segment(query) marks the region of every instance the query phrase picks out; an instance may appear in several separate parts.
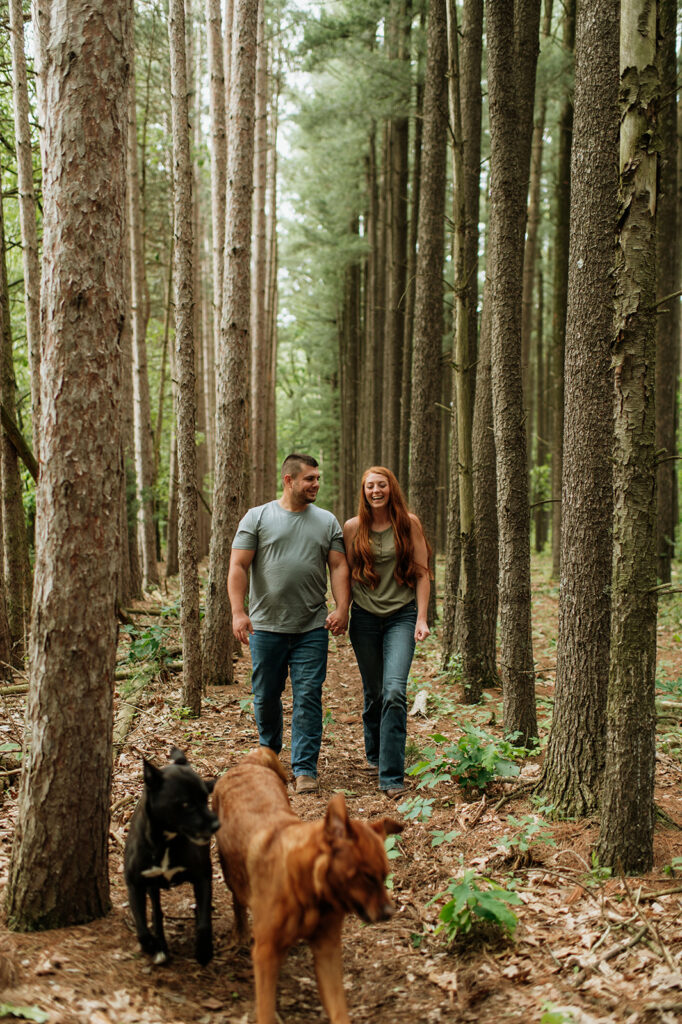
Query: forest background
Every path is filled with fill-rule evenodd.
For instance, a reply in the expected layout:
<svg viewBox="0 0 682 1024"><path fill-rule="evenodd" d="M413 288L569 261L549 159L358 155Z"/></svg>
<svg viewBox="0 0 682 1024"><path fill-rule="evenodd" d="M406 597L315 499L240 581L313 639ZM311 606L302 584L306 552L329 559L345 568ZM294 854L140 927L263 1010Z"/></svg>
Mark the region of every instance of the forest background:
<svg viewBox="0 0 682 1024"><path fill-rule="evenodd" d="M484 687L502 682L504 734L529 747L537 738L529 556L549 544L560 592L554 717L540 784L559 814L601 814L600 859L627 872L647 871L653 862L657 602L670 592L678 510L676 465L679 358L678 11L673 0L605 2L363 0L349 4L168 3L35 5L31 15L11 0L4 38L2 110L3 524L2 662L8 678L28 665L30 756L25 759L8 899L10 923L37 928L95 916L107 906L106 855L111 777L111 700L118 620L132 601L179 572L184 707L197 716L207 687L232 682L233 657L225 583L231 537L244 508L276 496L278 462L293 448L316 455L324 472L319 501L343 519L355 511L361 471L376 462L395 469L443 567L442 667L460 682L464 703L476 704ZM62 785L52 771L65 745L90 783L88 820L78 813L84 793ZM107 26L97 53L77 19ZM70 708L60 701L62 679L70 679ZM200 597L198 565L207 558L207 579ZM50 891L36 884L49 862Z"/></svg>

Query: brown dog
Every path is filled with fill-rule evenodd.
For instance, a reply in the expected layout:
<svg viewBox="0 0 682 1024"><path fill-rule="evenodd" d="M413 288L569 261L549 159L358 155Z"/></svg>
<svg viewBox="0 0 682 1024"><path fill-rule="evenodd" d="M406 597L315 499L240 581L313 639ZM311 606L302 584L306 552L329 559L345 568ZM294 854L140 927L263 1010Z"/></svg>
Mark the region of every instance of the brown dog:
<svg viewBox="0 0 682 1024"><path fill-rule="evenodd" d="M251 908L254 943L252 953L255 978L257 1024L274 1024L277 977L287 950L300 939L307 939L312 948L320 997L332 1024L350 1024L343 987L341 935L345 914L354 913L367 923L386 920L396 911L384 884L389 869L383 839L402 830L402 824L388 818L372 823L349 819L343 794L337 794L330 800L324 820L303 823L294 812L287 797L285 772L275 752L261 746L218 780L213 793L213 806L221 822L217 837L219 857L225 880L233 895L236 928L240 939L246 936L246 907Z"/></svg>

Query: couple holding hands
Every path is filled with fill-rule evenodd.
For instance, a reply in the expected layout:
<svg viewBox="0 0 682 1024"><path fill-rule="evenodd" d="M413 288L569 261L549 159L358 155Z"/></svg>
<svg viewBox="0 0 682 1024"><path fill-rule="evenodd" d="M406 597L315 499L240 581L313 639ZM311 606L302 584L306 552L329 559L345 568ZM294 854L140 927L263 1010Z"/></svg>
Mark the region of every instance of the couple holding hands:
<svg viewBox="0 0 682 1024"><path fill-rule="evenodd" d="M255 716L261 743L279 754L282 746L283 719L281 698L289 672L292 685L291 765L298 793L317 792L317 764L322 735L322 689L327 667L328 631L337 636L346 631L351 603L349 634L361 674L364 693L363 723L366 760L378 772L380 789L393 799L403 792L407 710L406 684L416 642L430 635L426 619L430 588L430 549L418 518L410 512L395 475L385 467L373 466L363 474L358 513L341 528L334 515L315 506L321 476L316 459L293 452L282 465L283 497L249 510L240 523L233 542L228 581L235 638L250 645ZM327 565L336 609L326 611ZM244 609L249 568L251 572L248 613Z"/></svg>

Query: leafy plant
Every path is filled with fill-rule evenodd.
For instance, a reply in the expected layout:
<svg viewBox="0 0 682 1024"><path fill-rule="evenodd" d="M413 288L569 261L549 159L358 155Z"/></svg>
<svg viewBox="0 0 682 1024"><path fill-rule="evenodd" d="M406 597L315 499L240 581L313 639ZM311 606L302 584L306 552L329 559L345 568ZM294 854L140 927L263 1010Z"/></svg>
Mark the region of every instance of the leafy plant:
<svg viewBox="0 0 682 1024"><path fill-rule="evenodd" d="M442 844L450 842L460 834L458 830L452 830L446 833L444 830L435 830L431 833L432 837L431 847L436 848Z"/></svg>
<svg viewBox="0 0 682 1024"><path fill-rule="evenodd" d="M409 770L409 774L422 776L417 788L432 788L440 783L455 780L464 788L473 787L483 790L494 777L516 777L520 770L511 758L526 755L526 748L514 747L509 740L499 740L477 727L465 724L463 734L456 743L448 742L444 736L438 734L431 737L437 744L443 744L440 750L429 748L424 750L422 760Z"/></svg>
<svg viewBox="0 0 682 1024"><path fill-rule="evenodd" d="M591 857L591 868L587 876L585 885L590 886L600 886L612 876L612 868L605 866L600 866L598 856L596 852L592 850Z"/></svg>
<svg viewBox="0 0 682 1024"><path fill-rule="evenodd" d="M130 636L130 645L128 655L128 660L134 663L145 661L152 661L162 665L171 659L170 653L166 646L168 638L168 628L161 625L151 625L142 630L134 626L126 626L122 628Z"/></svg>
<svg viewBox="0 0 682 1024"><path fill-rule="evenodd" d="M526 855L534 843L539 843L551 846L557 845L551 834L550 828L535 816L529 815L517 820L513 815L508 815L507 821L514 827L515 831L510 835L505 835L498 842L507 853L522 857Z"/></svg>
<svg viewBox="0 0 682 1024"><path fill-rule="evenodd" d="M433 810L434 798L427 798L416 795L409 798L398 805L398 810L409 820L416 820L425 821L430 818Z"/></svg>
<svg viewBox="0 0 682 1024"><path fill-rule="evenodd" d="M664 873L669 876L675 876L677 872L682 871L682 857L673 857L670 864L664 867Z"/></svg>
<svg viewBox="0 0 682 1024"><path fill-rule="evenodd" d="M461 879L451 879L447 889L436 896L429 902L429 906L443 898L450 897L442 908L439 914L440 923L436 929L436 934L445 932L448 943L452 942L460 935L467 935L476 924L485 922L498 928L509 935L513 934L517 924L516 915L509 909L509 905L517 905L522 902L516 892L504 888L490 879L481 876L476 877L474 869L468 869Z"/></svg>
<svg viewBox="0 0 682 1024"><path fill-rule="evenodd" d="M252 695L251 696L244 698L239 699L240 713L243 714L253 714L253 707L254 699Z"/></svg>
<svg viewBox="0 0 682 1024"><path fill-rule="evenodd" d="M540 1024L573 1024L575 1018L570 1009L562 1009L554 1008L551 1003L547 1002L541 1007L544 1011L540 1019Z"/></svg>
<svg viewBox="0 0 682 1024"><path fill-rule="evenodd" d="M403 855L398 843L398 837L395 835L390 835L385 838L385 848L388 860L395 860Z"/></svg>

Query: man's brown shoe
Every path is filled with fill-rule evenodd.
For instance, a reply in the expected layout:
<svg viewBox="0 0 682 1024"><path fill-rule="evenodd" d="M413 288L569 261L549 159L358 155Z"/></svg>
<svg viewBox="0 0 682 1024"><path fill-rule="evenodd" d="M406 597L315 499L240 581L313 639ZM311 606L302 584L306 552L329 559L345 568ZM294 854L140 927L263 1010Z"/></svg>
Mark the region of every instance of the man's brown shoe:
<svg viewBox="0 0 682 1024"><path fill-rule="evenodd" d="M299 775L295 781L295 790L297 794L309 794L318 792L318 783L316 778L304 775Z"/></svg>

